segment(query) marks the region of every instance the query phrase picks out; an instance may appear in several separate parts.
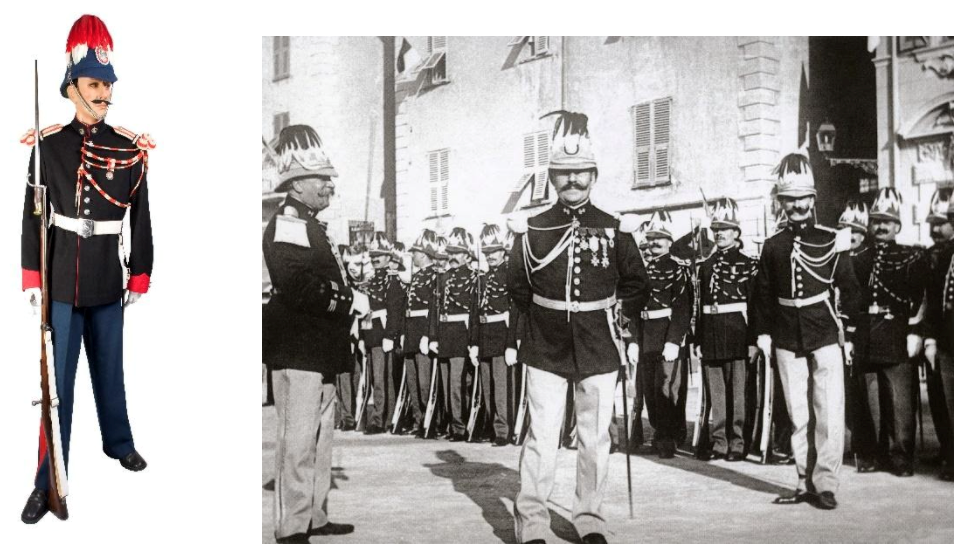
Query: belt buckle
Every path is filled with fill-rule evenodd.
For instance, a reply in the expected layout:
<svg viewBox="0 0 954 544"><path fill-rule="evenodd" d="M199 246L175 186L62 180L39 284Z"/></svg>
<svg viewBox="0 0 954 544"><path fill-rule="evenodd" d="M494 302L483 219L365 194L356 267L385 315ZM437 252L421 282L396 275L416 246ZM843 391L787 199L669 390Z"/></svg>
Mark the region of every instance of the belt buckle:
<svg viewBox="0 0 954 544"><path fill-rule="evenodd" d="M479 316L479 322L482 324L487 324L488 322L488 316L484 315L480 315L482 316Z"/></svg>
<svg viewBox="0 0 954 544"><path fill-rule="evenodd" d="M78 219L79 225L77 229L77 233L80 237L84 238L88 238L93 235L94 227L94 221L90 219Z"/></svg>
<svg viewBox="0 0 954 544"><path fill-rule="evenodd" d="M871 314L878 314L880 310L880 308L878 304L874 304L870 305L868 310L870 315Z"/></svg>
<svg viewBox="0 0 954 544"><path fill-rule="evenodd" d="M569 309L570 311L575 313L580 311L580 305L579 301L572 301L570 304Z"/></svg>
<svg viewBox="0 0 954 544"><path fill-rule="evenodd" d="M719 312L719 308L718 303L713 303L711 306L711 313L714 314L718 314Z"/></svg>
<svg viewBox="0 0 954 544"><path fill-rule="evenodd" d="M446 315L440 315L439 320L442 322L447 322L448 320L448 316Z"/></svg>

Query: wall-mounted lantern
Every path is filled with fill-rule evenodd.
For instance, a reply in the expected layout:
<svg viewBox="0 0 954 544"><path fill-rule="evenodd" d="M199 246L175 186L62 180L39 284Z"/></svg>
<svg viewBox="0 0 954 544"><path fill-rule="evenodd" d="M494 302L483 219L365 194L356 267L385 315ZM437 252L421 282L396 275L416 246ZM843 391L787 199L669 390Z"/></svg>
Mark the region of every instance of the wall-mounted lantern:
<svg viewBox="0 0 954 544"><path fill-rule="evenodd" d="M834 151L836 132L835 126L831 122L826 119L820 126L816 134L818 150L826 153Z"/></svg>

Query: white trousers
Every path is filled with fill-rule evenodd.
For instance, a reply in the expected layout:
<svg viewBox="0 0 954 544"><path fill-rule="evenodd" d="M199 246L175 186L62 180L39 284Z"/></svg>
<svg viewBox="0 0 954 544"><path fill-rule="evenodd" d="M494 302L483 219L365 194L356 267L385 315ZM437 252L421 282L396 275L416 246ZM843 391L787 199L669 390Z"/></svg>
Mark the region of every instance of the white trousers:
<svg viewBox="0 0 954 544"><path fill-rule="evenodd" d="M527 371L527 395L530 418L529 431L521 452L519 471L521 487L514 504L515 531L518 542L550 538L550 517L547 502L553 489L560 429L564 418L568 381L555 374L528 366ZM611 440L609 430L611 426L617 371L589 377L575 384L575 408L578 444L576 490L572 508L572 521L580 536L592 533L605 533L605 521L601 509L607 478Z"/></svg>
<svg viewBox="0 0 954 544"><path fill-rule="evenodd" d="M327 524L327 497L331 484L332 444L336 395L334 384L324 384L320 373L288 369L273 371L273 387L278 419L276 454L274 518L276 539L299 533L308 533L309 523L313 529Z"/></svg>
<svg viewBox="0 0 954 544"><path fill-rule="evenodd" d="M799 479L796 489L816 493L828 491L835 493L838 489L838 473L842 463L844 448L845 401L843 359L840 346L833 344L811 351L811 357L796 357L793 352L777 348L778 367L787 405L793 426L791 441ZM810 430L809 421L814 418L814 428Z"/></svg>

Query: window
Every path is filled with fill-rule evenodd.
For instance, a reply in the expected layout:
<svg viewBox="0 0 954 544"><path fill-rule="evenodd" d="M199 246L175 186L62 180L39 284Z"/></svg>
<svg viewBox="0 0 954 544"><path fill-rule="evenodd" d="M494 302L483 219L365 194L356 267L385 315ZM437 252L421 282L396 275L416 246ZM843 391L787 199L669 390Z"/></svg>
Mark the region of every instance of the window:
<svg viewBox="0 0 954 544"><path fill-rule="evenodd" d="M421 71L425 72L426 81L431 85L435 85L447 82L446 63L447 37L441 36L429 36L427 41L428 47L428 57L421 66Z"/></svg>
<svg viewBox="0 0 954 544"><path fill-rule="evenodd" d="M522 152L523 156L523 168L521 176L511 193L502 213L506 214L513 212L524 193L530 188L530 197L528 207L532 207L547 202L549 198L548 169L549 159L549 148L550 136L548 131L540 131L524 135Z"/></svg>
<svg viewBox="0 0 954 544"><path fill-rule="evenodd" d="M449 149L433 151L428 153L429 178L430 205L430 209L432 216L445 215L449 213Z"/></svg>
<svg viewBox="0 0 954 544"><path fill-rule="evenodd" d="M878 178L863 177L859 179L859 193L865 194L868 193L872 193L878 190Z"/></svg>
<svg viewBox="0 0 954 544"><path fill-rule="evenodd" d="M274 71L273 80L276 81L290 77L290 36L275 36L273 39L273 63Z"/></svg>
<svg viewBox="0 0 954 544"><path fill-rule="evenodd" d="M547 55L549 52L549 36L514 36L508 44L511 47L521 47L525 44L529 45L529 54L531 59Z"/></svg>
<svg viewBox="0 0 954 544"><path fill-rule="evenodd" d="M632 108L634 135L634 188L649 187L670 183L671 98L663 98L638 104Z"/></svg>
<svg viewBox="0 0 954 544"><path fill-rule="evenodd" d="M282 112L274 115L273 118L273 134L276 139L279 136L281 131L290 124L289 112Z"/></svg>

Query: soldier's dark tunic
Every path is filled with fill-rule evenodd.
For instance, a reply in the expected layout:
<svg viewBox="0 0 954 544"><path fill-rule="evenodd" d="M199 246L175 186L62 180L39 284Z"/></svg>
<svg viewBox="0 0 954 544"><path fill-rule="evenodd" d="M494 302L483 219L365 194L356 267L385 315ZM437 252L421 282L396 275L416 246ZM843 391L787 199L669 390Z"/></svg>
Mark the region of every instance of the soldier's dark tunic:
<svg viewBox="0 0 954 544"><path fill-rule="evenodd" d="M515 368L507 366L504 357L508 344L515 344L515 332L511 325L516 325L516 312L511 313L509 286L509 263L505 260L481 275L478 281L477 305L478 326L472 329L471 344L478 347L484 404L492 415L495 437L499 439L509 438L515 402L514 393Z"/></svg>
<svg viewBox="0 0 954 544"><path fill-rule="evenodd" d="M916 405L917 367L907 354L907 336L914 332L915 323L911 323L922 303L928 271L921 249L892 242L875 242L872 248L853 259L862 293L861 311L850 320L853 333L856 369L855 376L861 391L866 393L858 400L868 400L852 432L860 434L854 444L860 448L856 453L867 459L878 459L887 467L912 468L914 459L914 438L916 426Z"/></svg>
<svg viewBox="0 0 954 544"><path fill-rule="evenodd" d="M752 297L758 265L757 259L744 254L739 244L725 250L718 250L699 266L700 311L696 323L696 334L700 342L704 367L712 410L710 433L713 450L720 454L735 452L741 454L744 448L746 362L749 346L755 346L755 339L749 324L748 304Z"/></svg>
<svg viewBox="0 0 954 544"><path fill-rule="evenodd" d="M634 338L639 346L640 356L637 377L646 392L646 402L650 423L654 429L654 440L659 443L674 443L673 447L681 441L685 434L686 372L686 362L682 348L691 323L693 298L689 269L668 253L648 260L646 266L651 288L649 298L638 320L633 322ZM665 361L662 352L666 342L680 346L680 355L673 361Z"/></svg>
<svg viewBox="0 0 954 544"><path fill-rule="evenodd" d="M530 231L517 236L510 260L513 302L527 318L527 328L519 352L519 360L524 364L571 379L578 379L619 370L622 355L616 340L612 316L603 311L574 312L549 309L532 302L532 294L552 300L565 301L569 290L569 303L599 301L615 296L622 304L622 313L629 318L635 318L645 303L647 295L647 279L641 258L632 235L619 231L619 220L589 203L575 210L558 203L528 221ZM524 260L523 239L529 235L529 249L538 259L548 255L566 233L574 218L580 226L572 257L563 251L546 266L534 271L529 271ZM589 246L594 237L598 240L599 248L595 250ZM568 278L568 259L572 259L571 273ZM581 247L583 239L588 240L588 250Z"/></svg>
<svg viewBox="0 0 954 544"><path fill-rule="evenodd" d="M450 432L453 436L462 437L465 431L464 412L467 395L464 375L470 337L470 332L478 325L476 306L476 272L465 264L445 272L438 304L438 320L431 320L430 340L437 341L441 367L441 381L444 398L445 413L449 416Z"/></svg>
<svg viewBox="0 0 954 544"><path fill-rule="evenodd" d="M288 197L277 213L270 219L263 236L263 252L273 287L273 294L263 313L263 360L272 370L291 369L321 373L331 376L350 371L350 348L349 331L351 324L350 309L353 297L351 289L346 282L337 249L329 240L326 230L326 224L318 220L307 206ZM288 234L284 241L276 241L276 221L286 222ZM295 209L294 214L285 213L288 207Z"/></svg>
<svg viewBox="0 0 954 544"><path fill-rule="evenodd" d="M140 293L148 292L153 263L153 246L147 182L147 151L138 147L139 137L129 131L100 122L88 126L75 118L69 125L48 127L40 140L41 164L40 182L47 187L46 195L49 213L76 220L121 222L129 211L131 237L123 242L130 250L128 279L123 277L118 234L93 234L86 237L56 225L55 216L47 232L50 323L53 328L54 360L59 404L60 429L64 461L68 467L72 416L74 381L82 341L88 353L95 353L89 360L104 451L110 457L120 459L135 451L126 405L123 369L123 321L122 298L124 289ZM40 217L34 214L34 188L27 185L22 218L21 249L22 289L41 287L40 268ZM37 473L36 488L48 488L45 445L41 441L40 458L43 465ZM27 181L34 184L34 162L32 154Z"/></svg>

